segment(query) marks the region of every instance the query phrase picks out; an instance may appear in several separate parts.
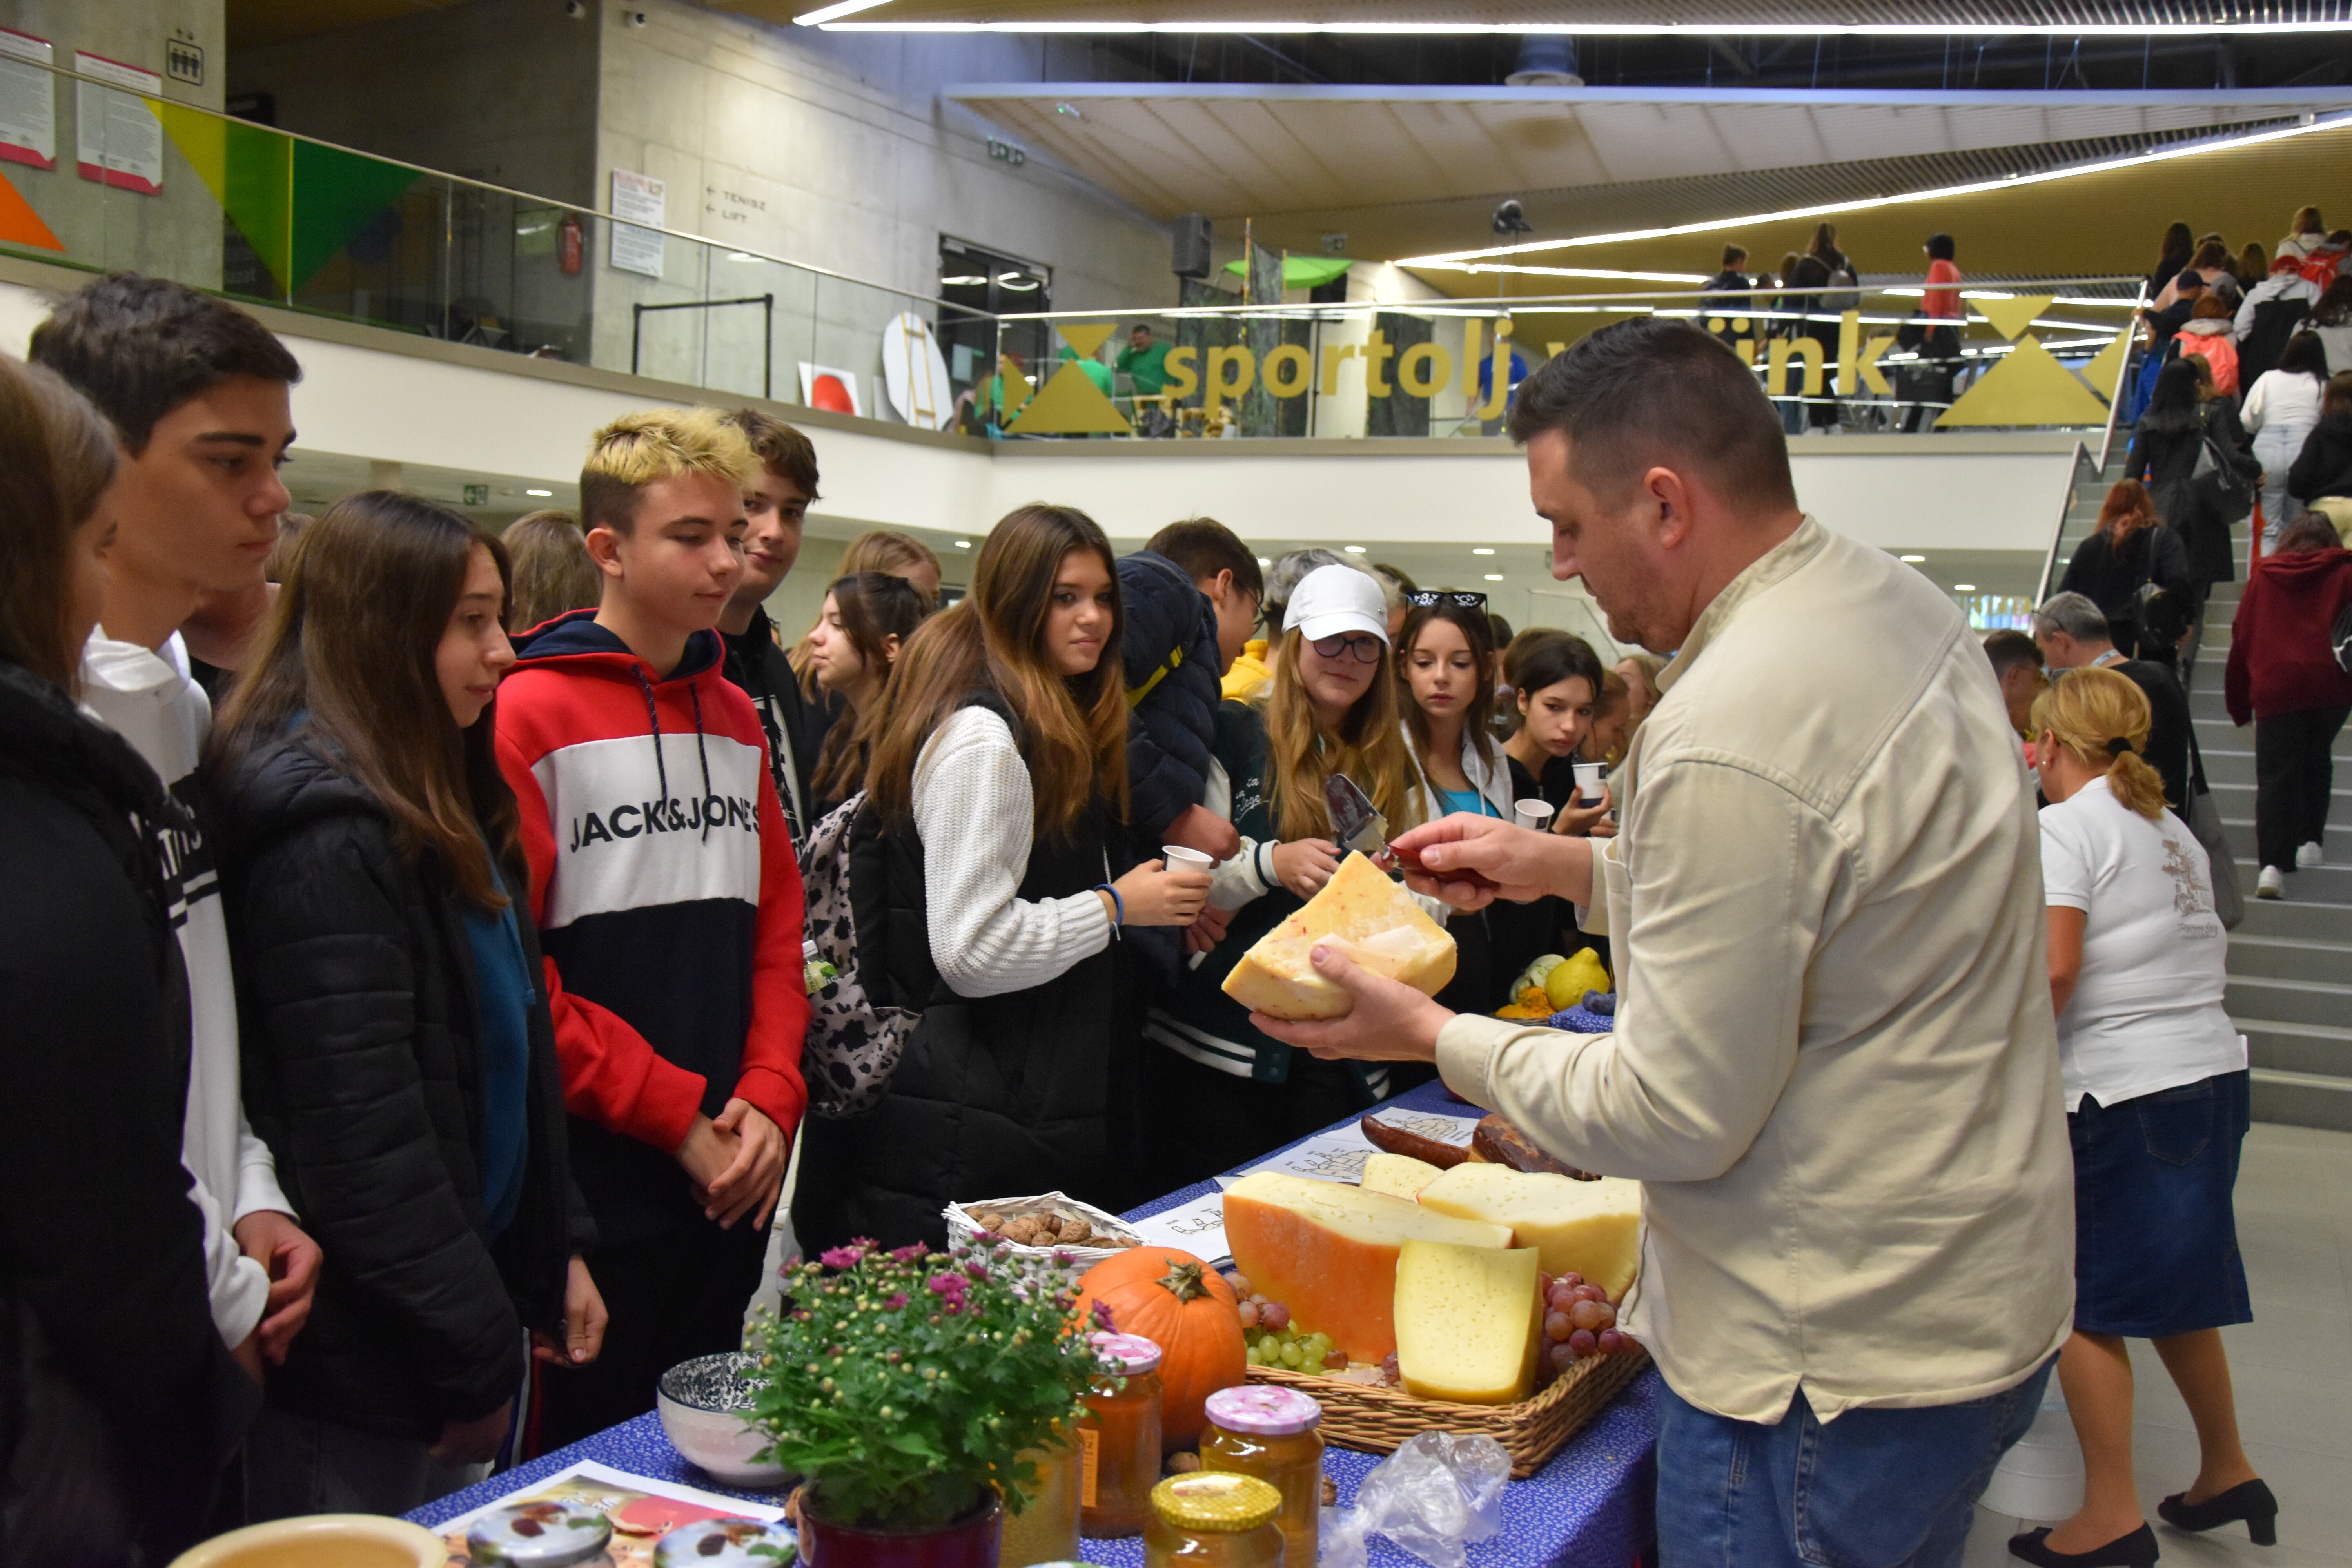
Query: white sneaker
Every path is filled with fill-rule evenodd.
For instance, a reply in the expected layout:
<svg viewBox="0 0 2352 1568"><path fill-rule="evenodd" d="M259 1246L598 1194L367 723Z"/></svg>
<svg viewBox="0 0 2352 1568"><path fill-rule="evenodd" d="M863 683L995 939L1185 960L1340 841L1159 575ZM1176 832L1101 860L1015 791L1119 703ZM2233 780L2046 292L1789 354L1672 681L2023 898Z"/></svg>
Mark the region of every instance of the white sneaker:
<svg viewBox="0 0 2352 1568"><path fill-rule="evenodd" d="M2325 861L2322 845L2316 841L2304 843L2297 848L2294 864L2300 868L2315 868L2324 867Z"/></svg>
<svg viewBox="0 0 2352 1568"><path fill-rule="evenodd" d="M2280 867L2265 866L2261 868L2257 883L2256 895L2258 899L2272 900L2283 899L2284 887L2284 873Z"/></svg>

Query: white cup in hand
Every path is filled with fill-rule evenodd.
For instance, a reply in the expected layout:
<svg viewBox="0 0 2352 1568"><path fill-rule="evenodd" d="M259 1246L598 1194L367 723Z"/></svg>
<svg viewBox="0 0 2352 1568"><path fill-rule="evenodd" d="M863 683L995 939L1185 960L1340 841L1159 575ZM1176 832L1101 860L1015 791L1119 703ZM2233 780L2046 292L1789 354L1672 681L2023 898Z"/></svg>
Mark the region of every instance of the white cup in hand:
<svg viewBox="0 0 2352 1568"><path fill-rule="evenodd" d="M1530 799L1515 802L1514 811L1518 826L1541 833L1549 827L1554 811L1549 803L1540 799Z"/></svg>
<svg viewBox="0 0 2352 1568"><path fill-rule="evenodd" d="M1584 805L1597 805L1601 799L1601 784L1607 772L1606 763L1580 762L1573 764L1573 769L1579 803Z"/></svg>
<svg viewBox="0 0 2352 1568"><path fill-rule="evenodd" d="M1218 862L1206 853L1184 846L1163 846L1160 850L1168 870L1197 870L1204 872L1212 870Z"/></svg>

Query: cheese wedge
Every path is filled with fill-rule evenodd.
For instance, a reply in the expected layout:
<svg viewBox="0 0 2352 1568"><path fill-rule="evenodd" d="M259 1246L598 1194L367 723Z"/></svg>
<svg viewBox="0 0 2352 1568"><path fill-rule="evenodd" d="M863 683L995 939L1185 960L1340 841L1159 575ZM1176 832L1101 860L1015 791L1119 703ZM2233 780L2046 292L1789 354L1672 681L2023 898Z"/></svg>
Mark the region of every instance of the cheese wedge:
<svg viewBox="0 0 2352 1568"><path fill-rule="evenodd" d="M1222 989L1244 1005L1275 1017L1291 1019L1339 1017L1352 1010L1349 993L1315 973L1308 954L1318 942L1335 946L1364 968L1433 995L1453 978L1456 959L1455 942L1400 885L1390 880L1364 855L1350 852L1320 891L1256 942L1228 974Z"/></svg>
<svg viewBox="0 0 2352 1568"><path fill-rule="evenodd" d="M1419 1191L1418 1203L1441 1214L1509 1226L1517 1247L1536 1248L1546 1274L1574 1272L1606 1290L1612 1301L1620 1300L1634 1279L1639 1261L1641 1184L1615 1177L1587 1183L1555 1174L1522 1173L1500 1164L1465 1163L1444 1172Z"/></svg>
<svg viewBox="0 0 2352 1568"><path fill-rule="evenodd" d="M1383 1194L1409 1200L1415 1198L1421 1189L1442 1173L1439 1167L1408 1155L1377 1151L1367 1158L1360 1184L1365 1191Z"/></svg>
<svg viewBox="0 0 2352 1568"><path fill-rule="evenodd" d="M1538 1255L1529 1248L1498 1249L1410 1239L1400 1249L1395 1285L1394 1311L1399 1367L1405 1392L1418 1397L1482 1405L1511 1404L1531 1395L1541 1342L1542 1309L1538 1296Z"/></svg>
<svg viewBox="0 0 2352 1568"><path fill-rule="evenodd" d="M1244 1176L1223 1193L1226 1241L1237 1268L1251 1282L1254 1292L1285 1304L1303 1331L1322 1331L1354 1361L1380 1362L1397 1349L1393 1313L1398 1253L1404 1242L1419 1239L1496 1248L1509 1246L1510 1231L1503 1225L1455 1218L1406 1200L1353 1186L1270 1172Z"/></svg>

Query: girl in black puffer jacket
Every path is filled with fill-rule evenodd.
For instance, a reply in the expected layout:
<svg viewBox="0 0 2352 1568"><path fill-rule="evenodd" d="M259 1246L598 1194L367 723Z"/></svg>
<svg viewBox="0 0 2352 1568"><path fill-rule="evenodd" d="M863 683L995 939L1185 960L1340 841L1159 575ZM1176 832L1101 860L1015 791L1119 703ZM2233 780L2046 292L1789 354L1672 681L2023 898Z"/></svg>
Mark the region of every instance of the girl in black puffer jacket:
<svg viewBox="0 0 2352 1568"><path fill-rule="evenodd" d="M260 1399L212 1325L200 1221L180 1157L189 1045L184 976L163 903L159 833L186 820L129 744L80 713L68 691L103 595L112 515L100 507L117 461L111 426L54 377L0 356L0 1100L10 1121L0 1144L0 1566L75 1568L165 1563L204 1533L220 1476Z"/></svg>
<svg viewBox="0 0 2352 1568"><path fill-rule="evenodd" d="M371 491L340 501L313 525L205 762L237 962L247 1110L326 1257L310 1324L268 1382L268 1404L247 1447L247 1508L254 1519L330 1511L406 1512L448 1487L443 1469L493 1458L509 1432L528 1329L540 1331L541 1360L584 1363L601 1344L604 1310L581 1258L593 1233L569 1174L561 1089L509 794L493 760L490 702L512 656L501 626L508 590L504 553L461 518L414 498Z"/></svg>

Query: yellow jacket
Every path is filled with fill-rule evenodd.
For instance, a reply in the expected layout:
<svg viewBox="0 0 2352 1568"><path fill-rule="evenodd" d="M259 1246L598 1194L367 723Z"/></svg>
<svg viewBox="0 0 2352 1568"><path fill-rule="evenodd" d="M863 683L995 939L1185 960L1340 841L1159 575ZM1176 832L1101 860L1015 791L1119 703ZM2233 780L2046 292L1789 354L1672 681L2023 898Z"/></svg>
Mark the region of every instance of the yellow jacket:
<svg viewBox="0 0 2352 1568"><path fill-rule="evenodd" d="M1268 644L1267 639L1258 638L1245 642L1244 649L1223 678L1221 694L1224 700L1248 700L1263 690L1271 680L1271 668L1264 661Z"/></svg>

